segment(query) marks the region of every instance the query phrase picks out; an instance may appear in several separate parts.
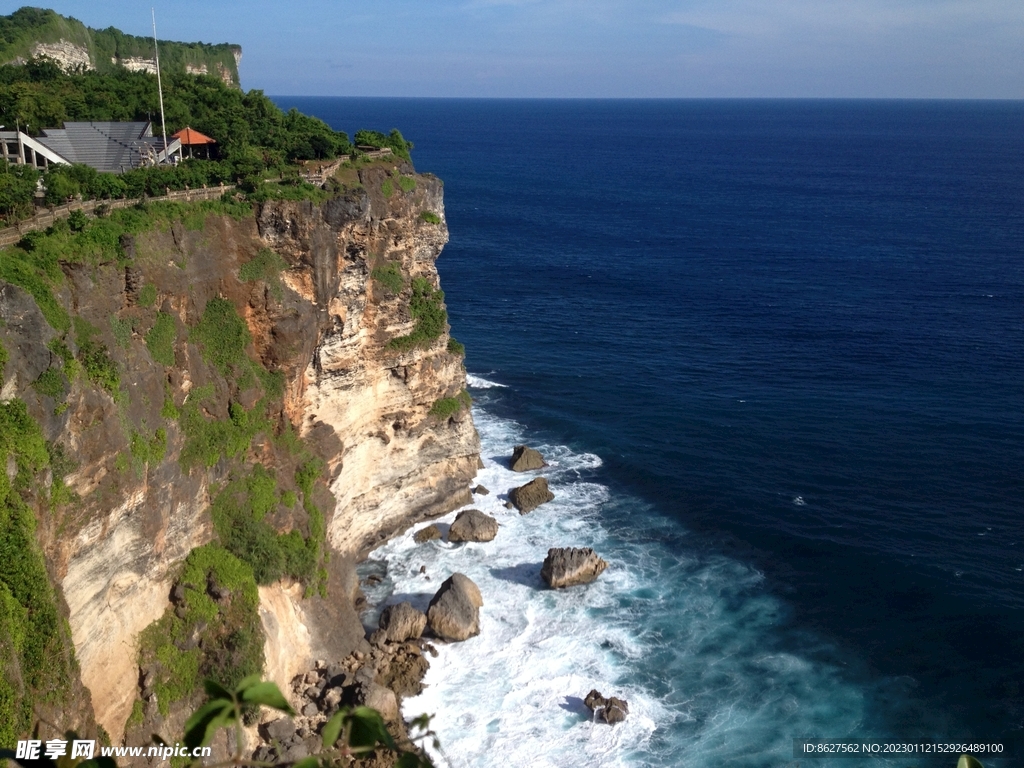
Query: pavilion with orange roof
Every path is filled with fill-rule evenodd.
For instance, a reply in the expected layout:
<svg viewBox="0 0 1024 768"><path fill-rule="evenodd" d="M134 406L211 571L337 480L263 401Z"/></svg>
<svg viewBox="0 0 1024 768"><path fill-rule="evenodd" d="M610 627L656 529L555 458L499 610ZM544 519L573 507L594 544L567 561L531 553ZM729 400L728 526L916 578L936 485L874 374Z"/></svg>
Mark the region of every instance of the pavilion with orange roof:
<svg viewBox="0 0 1024 768"><path fill-rule="evenodd" d="M183 148L188 147L188 157L193 158L193 147L203 147L205 160L210 158L210 146L216 144L215 140L188 126L173 134L172 139L179 139Z"/></svg>

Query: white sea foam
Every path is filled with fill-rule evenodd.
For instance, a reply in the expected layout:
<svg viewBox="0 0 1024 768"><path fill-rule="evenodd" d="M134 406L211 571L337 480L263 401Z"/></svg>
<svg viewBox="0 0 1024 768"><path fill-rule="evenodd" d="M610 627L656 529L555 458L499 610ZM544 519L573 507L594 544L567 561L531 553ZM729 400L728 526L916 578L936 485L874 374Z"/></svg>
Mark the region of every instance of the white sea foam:
<svg viewBox="0 0 1024 768"><path fill-rule="evenodd" d="M479 389L502 388L507 388L507 385L491 381L481 376L473 374L467 374L467 385L472 388Z"/></svg>
<svg viewBox="0 0 1024 768"><path fill-rule="evenodd" d="M386 563L386 577L367 596L384 604L408 600L423 611L441 582L454 572L465 573L479 586L484 599L480 635L458 644L439 644L420 695L403 703L407 718L430 712L444 751L437 762L460 768L474 766L664 766L777 765L791 760L793 737L864 731L861 694L839 680L832 669L771 644L780 606L761 591L761 574L722 556L702 557L678 551L679 529L672 523L648 513L640 501L622 498L590 479L601 458L557 445L537 445L551 465L539 472L512 473L506 461L515 443L529 442L521 426L475 407L474 418L481 436L485 466L474 480L491 489L491 495L475 497L473 506L497 518L501 527L494 542L453 545L440 540L416 545L410 531L373 553L376 567ZM538 573L549 546L593 546L611 565L594 584L557 592L545 589ZM548 478L556 499L525 516L503 507L507 490L541 474ZM591 688L629 700L628 720L614 727L593 722L582 700ZM600 521L611 508L644 525L641 529L610 531ZM439 520L443 527L454 519L455 512Z"/></svg>

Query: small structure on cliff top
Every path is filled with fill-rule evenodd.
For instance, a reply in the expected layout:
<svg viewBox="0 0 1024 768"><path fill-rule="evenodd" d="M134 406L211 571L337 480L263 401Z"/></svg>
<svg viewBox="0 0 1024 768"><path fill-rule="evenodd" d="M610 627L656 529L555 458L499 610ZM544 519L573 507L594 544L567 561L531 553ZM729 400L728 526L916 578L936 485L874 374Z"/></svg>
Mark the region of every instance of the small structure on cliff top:
<svg viewBox="0 0 1024 768"><path fill-rule="evenodd" d="M182 129L172 135L172 140L178 140L183 148L187 148L189 158L194 157L194 150L198 149L202 150L204 159L210 159L210 155L211 147L217 144L215 140L188 126Z"/></svg>
<svg viewBox="0 0 1024 768"><path fill-rule="evenodd" d="M32 137L21 131L0 131L0 148L3 158L11 163L32 165L44 170L51 164L68 165L77 163L87 165L101 172L121 173L136 167L166 162L181 150L181 142L175 139L165 148L162 138L153 136L152 122L129 122L92 121L88 122L65 122L63 128L44 129L39 137Z"/></svg>

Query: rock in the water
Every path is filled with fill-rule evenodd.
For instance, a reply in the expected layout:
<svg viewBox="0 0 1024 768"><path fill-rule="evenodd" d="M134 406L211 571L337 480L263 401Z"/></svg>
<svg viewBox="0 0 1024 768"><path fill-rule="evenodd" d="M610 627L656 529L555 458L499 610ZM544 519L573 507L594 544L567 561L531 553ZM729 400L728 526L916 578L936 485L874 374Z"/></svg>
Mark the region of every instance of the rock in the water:
<svg viewBox="0 0 1024 768"><path fill-rule="evenodd" d="M486 487L481 484L479 484L474 488L472 490L473 493L479 495L489 495L490 491Z"/></svg>
<svg viewBox="0 0 1024 768"><path fill-rule="evenodd" d="M596 711L606 705L607 701L600 692L593 688L587 695L584 700L584 704L593 711Z"/></svg>
<svg viewBox="0 0 1024 768"><path fill-rule="evenodd" d="M542 567L541 576L551 588L560 588L593 582L609 565L590 548L550 548Z"/></svg>
<svg viewBox="0 0 1024 768"><path fill-rule="evenodd" d="M496 537L499 527L496 520L478 510L472 509L460 512L450 527L448 537L448 542L487 542L492 540Z"/></svg>
<svg viewBox="0 0 1024 768"><path fill-rule="evenodd" d="M394 692L390 689L375 683L370 683L361 687L357 693L357 699L364 705L378 711L386 722L393 722L399 720L399 708L397 698Z"/></svg>
<svg viewBox="0 0 1024 768"><path fill-rule="evenodd" d="M396 604L385 608L380 615L379 626L388 641L395 642L403 642L410 639L420 638L427 624L427 616L407 602Z"/></svg>
<svg viewBox="0 0 1024 768"><path fill-rule="evenodd" d="M613 724L624 721L628 712L628 705L625 700L614 697L606 698L595 689L589 692L584 700L585 705L593 711L599 721Z"/></svg>
<svg viewBox="0 0 1024 768"><path fill-rule="evenodd" d="M483 604L479 589L469 578L460 573L455 573L445 581L430 602L427 614L429 626L435 634L443 639L454 641L462 641L479 633L479 609Z"/></svg>
<svg viewBox="0 0 1024 768"><path fill-rule="evenodd" d="M524 445L517 445L514 449L511 459L511 470L519 472L541 469L547 465L540 453L534 449Z"/></svg>
<svg viewBox="0 0 1024 768"><path fill-rule="evenodd" d="M554 494L549 490L546 478L539 477L522 486L510 490L508 495L512 504L519 510L520 514L526 514L541 505L554 499Z"/></svg>
<svg viewBox="0 0 1024 768"><path fill-rule="evenodd" d="M628 705L626 701L615 697L608 698L607 705L597 713L598 718L609 724L613 724L624 721L628 713Z"/></svg>
<svg viewBox="0 0 1024 768"><path fill-rule="evenodd" d="M414 541L417 543L424 543L428 541L441 539L442 535L440 529L435 525L430 525L418 531L414 534Z"/></svg>

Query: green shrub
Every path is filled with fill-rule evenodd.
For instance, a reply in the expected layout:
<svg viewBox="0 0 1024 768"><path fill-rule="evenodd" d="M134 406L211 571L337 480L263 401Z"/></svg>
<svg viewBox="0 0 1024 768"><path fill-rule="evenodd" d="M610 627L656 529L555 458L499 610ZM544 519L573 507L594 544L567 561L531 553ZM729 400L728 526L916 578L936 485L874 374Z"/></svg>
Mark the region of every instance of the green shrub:
<svg viewBox="0 0 1024 768"><path fill-rule="evenodd" d="M371 277L385 288L392 294L397 294L401 292L404 286L404 279L400 265L396 262L386 262L386 263L373 269L371 273Z"/></svg>
<svg viewBox="0 0 1024 768"><path fill-rule="evenodd" d="M129 443L130 451L133 458L141 465L151 465L159 463L165 456L167 444L167 438L166 431L162 428L158 428L154 433L153 437L148 439L136 431L131 432Z"/></svg>
<svg viewBox="0 0 1024 768"><path fill-rule="evenodd" d="M152 307L155 303L158 296L156 286L152 283L147 283L141 289L138 296L138 304L142 307L147 308Z"/></svg>
<svg viewBox="0 0 1024 768"><path fill-rule="evenodd" d="M407 351L418 346L425 347L438 338L446 330L447 314L443 305L444 295L442 291L433 289L430 281L424 278L413 278L412 283L412 296L410 300L410 314L416 321L416 325L410 334L392 339L388 346L393 349Z"/></svg>
<svg viewBox="0 0 1024 768"><path fill-rule="evenodd" d="M161 713L166 716L172 703L190 698L200 692L203 679L207 678L231 689L249 675L261 673L264 665L263 645L264 639L258 612L259 597L252 569L221 546L209 544L193 550L187 557L178 583L184 588L181 615L170 609L158 620L144 629L139 638L139 665L156 672L154 687ZM210 596L210 588L213 584L228 591L228 596L219 601Z"/></svg>
<svg viewBox="0 0 1024 768"><path fill-rule="evenodd" d="M118 392L120 385L120 374L118 366L110 357L106 345L90 340L79 344L79 360L87 377L93 384L102 388L113 396Z"/></svg>
<svg viewBox="0 0 1024 768"><path fill-rule="evenodd" d="M441 224L441 218L436 213L429 211L424 211L420 213L420 218L424 221L431 224Z"/></svg>
<svg viewBox="0 0 1024 768"><path fill-rule="evenodd" d="M215 297L207 303L202 317L191 333L191 339L199 345L206 361L217 368L223 376L228 376L234 368L236 371L248 369L246 351L251 339L247 325L237 313L232 303L220 297Z"/></svg>
<svg viewBox="0 0 1024 768"><path fill-rule="evenodd" d="M145 343L153 359L164 366L173 366L175 362L174 346L177 338L177 327L173 316L164 312L158 312L154 326L145 334Z"/></svg>
<svg viewBox="0 0 1024 768"><path fill-rule="evenodd" d="M187 470L195 465L213 467L222 457L232 458L245 453L258 433L270 430L272 425L265 415L267 404L265 399L261 399L251 410L247 411L238 403L229 403L229 419L211 419L203 415L201 403L213 395L213 387L202 387L193 391L181 409L179 422L185 439L180 458L181 463Z"/></svg>
<svg viewBox="0 0 1024 768"><path fill-rule="evenodd" d="M268 283L277 279L280 273L288 266L286 261L278 254L268 248L264 248L251 260L242 265L239 270L239 279L244 282L263 280Z"/></svg>
<svg viewBox="0 0 1024 768"><path fill-rule="evenodd" d="M447 345L447 350L449 353L465 357L465 346L453 338L450 338Z"/></svg>
<svg viewBox="0 0 1024 768"><path fill-rule="evenodd" d="M415 177L402 175L398 177L398 182L401 189L405 192L412 192L416 187L416 182Z"/></svg>
<svg viewBox="0 0 1024 768"><path fill-rule="evenodd" d="M32 385L34 389L44 396L57 400L63 400L67 392L67 384L65 378L57 368L50 367L42 373Z"/></svg>
<svg viewBox="0 0 1024 768"><path fill-rule="evenodd" d="M382 184L381 191L385 198L390 198L394 192L394 188L392 183L390 179L386 179Z"/></svg>
<svg viewBox="0 0 1024 768"><path fill-rule="evenodd" d="M472 401L470 395L466 390L462 390L459 394L453 397L438 399L433 405L429 412L429 414L443 420L447 419L464 408L470 408Z"/></svg>

